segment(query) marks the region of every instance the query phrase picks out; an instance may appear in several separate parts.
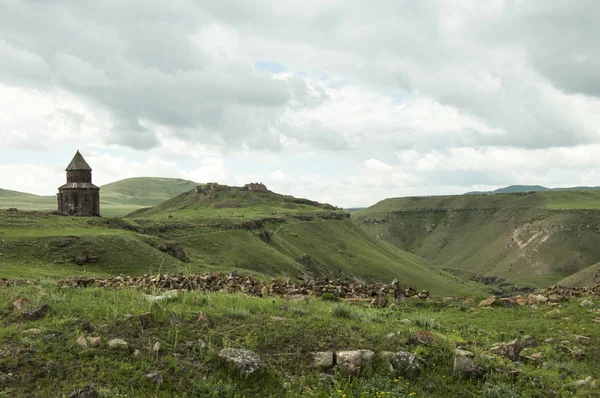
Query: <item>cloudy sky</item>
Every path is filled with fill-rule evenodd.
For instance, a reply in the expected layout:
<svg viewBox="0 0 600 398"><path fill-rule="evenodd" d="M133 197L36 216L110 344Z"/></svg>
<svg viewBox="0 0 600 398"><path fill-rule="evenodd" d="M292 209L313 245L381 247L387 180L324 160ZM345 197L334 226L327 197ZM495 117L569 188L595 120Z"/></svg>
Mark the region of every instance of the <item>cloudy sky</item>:
<svg viewBox="0 0 600 398"><path fill-rule="evenodd" d="M260 180L274 191L325 201L344 207L365 206L390 196L452 194L516 184L539 184L549 186L600 185L600 8L598 0L370 0L172 0L102 0L0 0L0 188L52 195L65 179L64 169L78 148L94 169L94 181L99 185L127 177L152 176L185 178L200 182L214 181L234 185Z"/></svg>

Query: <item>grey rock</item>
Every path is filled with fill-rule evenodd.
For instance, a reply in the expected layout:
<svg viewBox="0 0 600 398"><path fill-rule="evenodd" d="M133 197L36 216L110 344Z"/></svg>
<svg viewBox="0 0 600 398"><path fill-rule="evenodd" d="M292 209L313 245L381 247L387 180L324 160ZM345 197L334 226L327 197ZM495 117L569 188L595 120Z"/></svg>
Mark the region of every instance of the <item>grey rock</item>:
<svg viewBox="0 0 600 398"><path fill-rule="evenodd" d="M161 384L163 381L163 376L162 372L158 371L154 371L145 375L145 378L149 381L155 384Z"/></svg>
<svg viewBox="0 0 600 398"><path fill-rule="evenodd" d="M122 339L116 338L115 339L111 339L108 343L109 347L116 349L124 349L128 348L128 343Z"/></svg>
<svg viewBox="0 0 600 398"><path fill-rule="evenodd" d="M364 369L370 366L375 356L374 352L370 350L360 349L361 350L338 351L336 354L336 362L341 372L347 375L357 375Z"/></svg>
<svg viewBox="0 0 600 398"><path fill-rule="evenodd" d="M334 364L334 353L330 351L326 351L322 352L312 352L313 360L313 367L320 370L328 370L332 368Z"/></svg>
<svg viewBox="0 0 600 398"><path fill-rule="evenodd" d="M97 398L101 397L99 392L94 385L88 385L72 392L68 395L68 398Z"/></svg>
<svg viewBox="0 0 600 398"><path fill-rule="evenodd" d="M457 355L455 358L453 372L453 376L459 378L468 378L477 379L483 377L484 371L477 363L474 359L469 357L465 355Z"/></svg>
<svg viewBox="0 0 600 398"><path fill-rule="evenodd" d="M260 357L255 352L245 349L227 348L222 350L218 354L219 358L234 366L242 372L247 375L255 373L263 366Z"/></svg>
<svg viewBox="0 0 600 398"><path fill-rule="evenodd" d="M389 361L393 368L397 371L403 376L410 378L414 378L418 376L422 369L423 364L423 360L415 354L403 351L399 351L392 356Z"/></svg>
<svg viewBox="0 0 600 398"><path fill-rule="evenodd" d="M501 343L494 346L490 349L491 353L501 356L505 357L513 361L517 361L519 359L519 355L523 347L519 341L515 339L513 341L506 343Z"/></svg>
<svg viewBox="0 0 600 398"><path fill-rule="evenodd" d="M29 312L27 312L23 313L23 317L25 320L32 321L38 320L43 318L53 309L47 304L45 304Z"/></svg>

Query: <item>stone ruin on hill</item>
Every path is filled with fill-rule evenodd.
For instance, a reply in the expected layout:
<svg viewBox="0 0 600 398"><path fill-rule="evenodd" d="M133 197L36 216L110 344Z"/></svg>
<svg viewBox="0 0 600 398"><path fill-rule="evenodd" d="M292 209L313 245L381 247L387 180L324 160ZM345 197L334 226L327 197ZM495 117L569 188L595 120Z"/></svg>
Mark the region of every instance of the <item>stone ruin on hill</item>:
<svg viewBox="0 0 600 398"><path fill-rule="evenodd" d="M250 183L246 184L242 187L237 187L225 185L221 185L215 182L210 182L203 185L196 186L194 189L194 192L200 194L207 194L215 192L224 191L229 191L233 189L244 190L256 192L268 192L267 187L262 183Z"/></svg>
<svg viewBox="0 0 600 398"><path fill-rule="evenodd" d="M244 189L251 191L260 191L264 192L268 191L267 187L262 183L249 183L244 185Z"/></svg>
<svg viewBox="0 0 600 398"><path fill-rule="evenodd" d="M92 183L92 170L78 150L66 170L67 183L58 188L57 201L57 210L60 215L87 216L100 216L100 207L99 194L100 188Z"/></svg>

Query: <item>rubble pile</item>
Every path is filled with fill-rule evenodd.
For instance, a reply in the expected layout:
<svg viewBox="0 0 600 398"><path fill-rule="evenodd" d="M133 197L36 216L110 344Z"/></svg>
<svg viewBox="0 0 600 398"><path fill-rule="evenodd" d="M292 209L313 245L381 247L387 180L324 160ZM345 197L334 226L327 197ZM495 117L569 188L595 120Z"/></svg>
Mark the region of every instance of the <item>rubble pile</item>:
<svg viewBox="0 0 600 398"><path fill-rule="evenodd" d="M574 298L586 296L600 296L600 283L592 286L579 287L575 287L553 286L547 289L540 291L540 293L547 296L554 295L561 296L567 298Z"/></svg>
<svg viewBox="0 0 600 398"><path fill-rule="evenodd" d="M255 296L284 295L305 295L320 296L324 294L329 294L341 298L374 298L380 296L390 296L395 298L410 297L425 299L429 297L429 291L418 291L411 287L405 288L400 286L396 279L390 284L377 283L369 284L346 280L322 278L305 280L301 282L279 279L264 281L252 276L244 275L233 272L226 274L218 272L188 275L180 274L166 274L135 276L97 277L75 276L57 281L59 287L97 287L117 289L127 287L133 287L150 290L199 290L209 292L244 293Z"/></svg>

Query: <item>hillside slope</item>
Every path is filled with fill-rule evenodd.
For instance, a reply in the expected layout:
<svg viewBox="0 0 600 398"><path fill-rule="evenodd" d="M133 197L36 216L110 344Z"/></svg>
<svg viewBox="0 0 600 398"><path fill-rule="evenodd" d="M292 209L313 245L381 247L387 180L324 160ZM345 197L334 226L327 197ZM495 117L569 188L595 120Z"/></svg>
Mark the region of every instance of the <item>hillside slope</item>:
<svg viewBox="0 0 600 398"><path fill-rule="evenodd" d="M489 195L471 195L401 198L386 199L367 209L353 214L354 219L369 232L403 249L418 255L445 269L467 276L499 276L513 282L538 286L550 285L587 267L600 260L600 191L545 191L541 192Z"/></svg>
<svg viewBox="0 0 600 398"><path fill-rule="evenodd" d="M297 277L305 275L356 276L369 280L392 281L395 277L402 283L429 290L438 294L469 294L480 290L475 285L464 282L444 272L437 270L422 259L399 249L368 234L349 219L347 213L330 205L270 192L255 192L240 188L209 184L201 187L197 190L184 193L153 208L136 211L128 216L130 220L162 238L180 243L194 263L205 263L209 268L220 269L240 268L264 274Z"/></svg>
<svg viewBox="0 0 600 398"><path fill-rule="evenodd" d="M573 287L579 287L592 286L600 283L600 262L599 262L578 272L563 279L557 282L556 285L562 286Z"/></svg>

